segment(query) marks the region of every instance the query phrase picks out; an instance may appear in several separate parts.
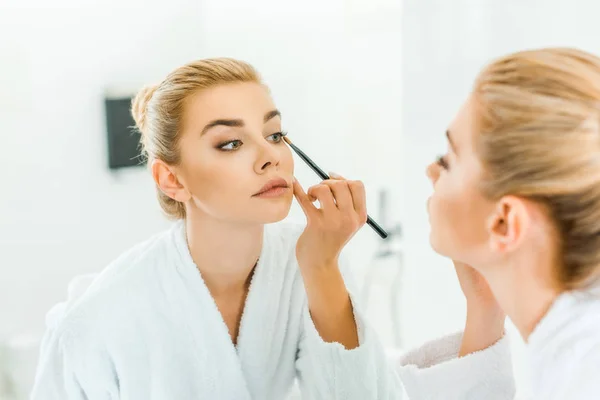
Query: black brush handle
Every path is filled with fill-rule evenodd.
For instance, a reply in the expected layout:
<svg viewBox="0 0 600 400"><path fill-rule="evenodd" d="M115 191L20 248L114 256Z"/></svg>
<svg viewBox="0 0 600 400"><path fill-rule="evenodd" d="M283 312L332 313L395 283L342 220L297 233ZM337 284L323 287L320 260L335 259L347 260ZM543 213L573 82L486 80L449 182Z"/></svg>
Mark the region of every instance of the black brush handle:
<svg viewBox="0 0 600 400"><path fill-rule="evenodd" d="M320 168L301 150L295 145L294 144L290 142L289 144L299 157L304 160L307 165L322 179L327 181L331 177Z"/></svg>
<svg viewBox="0 0 600 400"><path fill-rule="evenodd" d="M290 146L297 154L321 179L326 180L331 179L329 175L323 171L320 167L307 156L304 152L291 142L287 142ZM386 239L388 237L388 233L376 222L369 216L367 214L367 223L382 239Z"/></svg>

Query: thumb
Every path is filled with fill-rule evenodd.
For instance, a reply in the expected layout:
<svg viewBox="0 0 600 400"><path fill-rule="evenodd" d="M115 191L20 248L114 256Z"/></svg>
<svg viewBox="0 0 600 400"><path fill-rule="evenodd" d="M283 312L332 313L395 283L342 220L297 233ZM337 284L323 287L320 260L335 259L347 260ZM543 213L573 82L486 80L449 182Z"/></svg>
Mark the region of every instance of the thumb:
<svg viewBox="0 0 600 400"><path fill-rule="evenodd" d="M316 208L296 178L294 178L293 185L293 192L304 213L308 217Z"/></svg>

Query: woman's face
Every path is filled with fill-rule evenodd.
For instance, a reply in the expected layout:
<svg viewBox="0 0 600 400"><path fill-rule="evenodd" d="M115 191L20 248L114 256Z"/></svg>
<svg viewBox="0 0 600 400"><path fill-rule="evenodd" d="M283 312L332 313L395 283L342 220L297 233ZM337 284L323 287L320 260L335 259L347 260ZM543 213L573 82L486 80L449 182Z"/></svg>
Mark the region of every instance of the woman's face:
<svg viewBox="0 0 600 400"><path fill-rule="evenodd" d="M482 176L482 166L476 155L474 145L476 132L472 102L468 100L461 109L447 131L448 151L442 158L428 167L427 174L434 186L434 192L428 201L428 209L431 228L430 238L431 244L435 251L452 259L472 265L478 265L489 260L489 245L490 217L493 213L495 204L484 197L477 186Z"/></svg>
<svg viewBox="0 0 600 400"><path fill-rule="evenodd" d="M288 215L293 198L292 186L294 166L292 154L282 137L281 118L266 88L256 83L234 83L221 85L201 91L188 99L184 112L183 129L179 145L181 161L175 169L189 213L191 207L217 219L233 223L264 224L280 221ZM265 191L265 185L271 185L273 189Z"/></svg>

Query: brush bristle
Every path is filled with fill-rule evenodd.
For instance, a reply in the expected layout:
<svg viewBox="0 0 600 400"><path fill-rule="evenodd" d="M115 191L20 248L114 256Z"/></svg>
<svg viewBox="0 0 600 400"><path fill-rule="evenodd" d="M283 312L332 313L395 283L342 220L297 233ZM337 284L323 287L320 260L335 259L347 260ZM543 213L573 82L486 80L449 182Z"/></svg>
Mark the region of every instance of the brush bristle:
<svg viewBox="0 0 600 400"><path fill-rule="evenodd" d="M292 143L290 139L286 136L284 136L283 139L288 145L291 145Z"/></svg>

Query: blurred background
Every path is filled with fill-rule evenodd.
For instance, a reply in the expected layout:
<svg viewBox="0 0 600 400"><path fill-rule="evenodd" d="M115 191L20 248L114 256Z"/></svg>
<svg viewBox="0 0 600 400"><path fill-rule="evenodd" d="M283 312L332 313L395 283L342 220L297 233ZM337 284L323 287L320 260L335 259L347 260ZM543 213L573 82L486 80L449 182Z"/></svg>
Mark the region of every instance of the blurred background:
<svg viewBox="0 0 600 400"><path fill-rule="evenodd" d="M110 100L128 98L145 83L155 83L177 66L194 59L226 55L248 61L259 70L270 87L291 139L324 168L366 183L370 214L393 234L385 243L368 228L362 230L347 249L370 317L388 349L406 349L463 327L465 306L450 262L434 254L429 247L425 202L431 190L423 172L427 164L446 149L444 130L467 94L478 70L491 58L520 49L543 46L574 46L600 54L600 4L594 0L453 0L296 0L1 0L0 5L0 297L0 400L25 399L32 381L46 312L57 302L66 300L68 283L78 275L98 272L127 248L170 226L157 205L152 179L144 167L109 168ZM513 334L517 380L525 393L527 371L519 364L526 355L518 338ZM312 172L297 158L297 176L305 186L318 182ZM295 206L289 219L303 218L299 208Z"/></svg>

